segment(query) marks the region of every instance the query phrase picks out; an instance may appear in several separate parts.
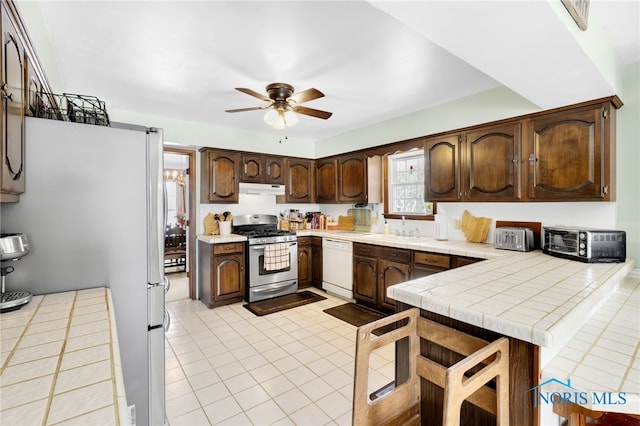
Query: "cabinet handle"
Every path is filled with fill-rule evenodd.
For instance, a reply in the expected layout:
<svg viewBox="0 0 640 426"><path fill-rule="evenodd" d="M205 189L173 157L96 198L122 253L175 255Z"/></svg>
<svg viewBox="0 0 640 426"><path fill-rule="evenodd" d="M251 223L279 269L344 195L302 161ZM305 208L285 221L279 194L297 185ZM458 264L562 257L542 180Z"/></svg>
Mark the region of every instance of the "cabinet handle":
<svg viewBox="0 0 640 426"><path fill-rule="evenodd" d="M536 159L534 154L532 152L529 157L529 161L531 165L534 165L537 161L537 159Z"/></svg>
<svg viewBox="0 0 640 426"><path fill-rule="evenodd" d="M7 83L2 83L2 85L0 85L0 89L2 92L2 96L3 100L7 100L7 99L13 102L13 93L7 94L7 90L8 86Z"/></svg>
<svg viewBox="0 0 640 426"><path fill-rule="evenodd" d="M245 162L244 167L244 173L246 176L247 172L247 165Z"/></svg>
<svg viewBox="0 0 640 426"><path fill-rule="evenodd" d="M267 166L266 171L267 176L270 176L270 166Z"/></svg>
<svg viewBox="0 0 640 426"><path fill-rule="evenodd" d="M518 163L519 161L519 160L518 156L515 156L513 160L512 159L513 163Z"/></svg>

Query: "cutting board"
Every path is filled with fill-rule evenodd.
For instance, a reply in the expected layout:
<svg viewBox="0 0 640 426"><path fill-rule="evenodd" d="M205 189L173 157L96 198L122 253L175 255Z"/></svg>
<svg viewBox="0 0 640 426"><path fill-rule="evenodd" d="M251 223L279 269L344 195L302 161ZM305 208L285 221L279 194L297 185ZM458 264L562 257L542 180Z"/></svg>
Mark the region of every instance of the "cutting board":
<svg viewBox="0 0 640 426"><path fill-rule="evenodd" d="M465 235L467 242L482 243L487 239L488 233L491 226L492 220L491 218L479 217L475 217L465 210L462 217L461 224L461 229Z"/></svg>
<svg viewBox="0 0 640 426"><path fill-rule="evenodd" d="M339 216L337 229L340 230L353 231L355 228L355 222L353 217L349 216Z"/></svg>

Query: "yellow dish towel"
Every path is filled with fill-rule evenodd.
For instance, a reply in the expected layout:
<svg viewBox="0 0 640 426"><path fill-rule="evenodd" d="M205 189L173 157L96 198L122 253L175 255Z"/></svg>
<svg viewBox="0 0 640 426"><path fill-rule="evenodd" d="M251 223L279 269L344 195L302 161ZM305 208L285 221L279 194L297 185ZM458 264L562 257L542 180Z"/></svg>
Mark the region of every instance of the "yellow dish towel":
<svg viewBox="0 0 640 426"><path fill-rule="evenodd" d="M290 268L290 258L289 243L277 243L275 244L269 244L265 246L264 253L264 269L267 271L274 271Z"/></svg>

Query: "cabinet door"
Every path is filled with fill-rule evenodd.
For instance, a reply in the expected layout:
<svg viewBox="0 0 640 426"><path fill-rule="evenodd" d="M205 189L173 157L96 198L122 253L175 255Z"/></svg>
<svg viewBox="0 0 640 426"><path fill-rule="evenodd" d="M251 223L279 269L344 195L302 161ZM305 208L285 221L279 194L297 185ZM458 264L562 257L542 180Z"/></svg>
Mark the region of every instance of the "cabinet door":
<svg viewBox="0 0 640 426"><path fill-rule="evenodd" d="M264 170L263 169L263 156L259 154L250 154L246 153L241 156L241 182L262 183L263 181Z"/></svg>
<svg viewBox="0 0 640 426"><path fill-rule="evenodd" d="M238 175L238 167L239 159L237 154L230 154L220 151L214 151L204 150L202 157L203 168L201 183L201 201L212 203L238 203L238 189L239 184Z"/></svg>
<svg viewBox="0 0 640 426"><path fill-rule="evenodd" d="M312 237L311 255L312 259L312 282L313 286L318 288L322 288L323 274L323 263L322 238L318 237Z"/></svg>
<svg viewBox="0 0 640 426"><path fill-rule="evenodd" d="M213 293L216 303L227 298L244 297L245 278L244 265L244 255L240 253L236 254L214 257L212 263L214 278L213 282L215 286Z"/></svg>
<svg viewBox="0 0 640 426"><path fill-rule="evenodd" d="M275 156L265 156L264 163L265 172L264 181L265 183L278 184L285 184L285 178L283 162L283 158Z"/></svg>
<svg viewBox="0 0 640 426"><path fill-rule="evenodd" d="M475 131L465 134L464 160L461 168L463 177L462 182L463 198L470 200L508 201L521 199L520 180L520 148L521 144L520 129L520 123L512 123L505 125Z"/></svg>
<svg viewBox="0 0 640 426"><path fill-rule="evenodd" d="M387 288L393 285L408 281L410 280L410 265L390 261L383 259L379 259L378 263L379 273L379 297L378 306L395 311L395 300L388 297L387 294Z"/></svg>
<svg viewBox="0 0 640 426"><path fill-rule="evenodd" d="M459 162L461 141L461 136L457 134L431 138L425 142L425 200L434 201L457 201L461 195L460 192L460 166Z"/></svg>
<svg viewBox="0 0 640 426"><path fill-rule="evenodd" d="M17 37L16 32L4 9L2 9L2 87L0 91L2 98L2 146L0 150L2 154L1 169L1 190L3 194L18 194L23 193L25 188L24 173L24 104L23 100L24 92L23 84L24 80L24 70L23 49ZM4 198L10 201L17 201L17 199Z"/></svg>
<svg viewBox="0 0 640 426"><path fill-rule="evenodd" d="M357 154L355 155L347 155L339 157L338 184L338 202L367 202L367 173L366 160L363 154Z"/></svg>
<svg viewBox="0 0 640 426"><path fill-rule="evenodd" d="M338 181L337 158L330 158L316 161L316 202L320 203L333 202L337 202L337 185Z"/></svg>
<svg viewBox="0 0 640 426"><path fill-rule="evenodd" d="M353 295L355 299L372 305L376 305L378 300L378 287L377 264L377 259L373 258L358 256L353 256L353 281L354 285L353 290Z"/></svg>
<svg viewBox="0 0 640 426"><path fill-rule="evenodd" d="M311 284L312 276L312 267L311 244L311 237L299 237L297 241L298 243L298 275L299 287L306 287Z"/></svg>
<svg viewBox="0 0 640 426"><path fill-rule="evenodd" d="M603 164L603 109L591 107L579 110L540 116L531 120L531 131L529 143L528 186L529 198L533 200L602 200L608 192L603 180L604 169Z"/></svg>
<svg viewBox="0 0 640 426"><path fill-rule="evenodd" d="M313 160L297 159L286 159L286 201L292 203L306 203L313 202L313 178L314 172Z"/></svg>

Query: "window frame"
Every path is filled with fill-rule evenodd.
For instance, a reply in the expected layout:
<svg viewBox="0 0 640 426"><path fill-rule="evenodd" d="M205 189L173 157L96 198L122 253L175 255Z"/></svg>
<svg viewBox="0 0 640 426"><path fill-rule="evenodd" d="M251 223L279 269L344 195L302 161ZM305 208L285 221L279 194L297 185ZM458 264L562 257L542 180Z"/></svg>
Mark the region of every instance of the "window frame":
<svg viewBox="0 0 640 426"><path fill-rule="evenodd" d="M391 213L389 209L390 205L389 195L390 185L390 181L389 177L391 172L389 168L390 159L389 157L393 155L405 153L409 154L412 150L419 149L423 151L423 154L425 163L425 180L426 178L426 159L424 147L405 150L406 151L397 151L390 154L388 153L384 155L383 168L383 189L384 193L383 197L384 201L384 211L383 215L385 219L402 219L402 218L414 220L423 220L432 221L434 220L434 216L437 212L437 203L433 202L432 214L411 214ZM424 187L424 180L423 185Z"/></svg>

